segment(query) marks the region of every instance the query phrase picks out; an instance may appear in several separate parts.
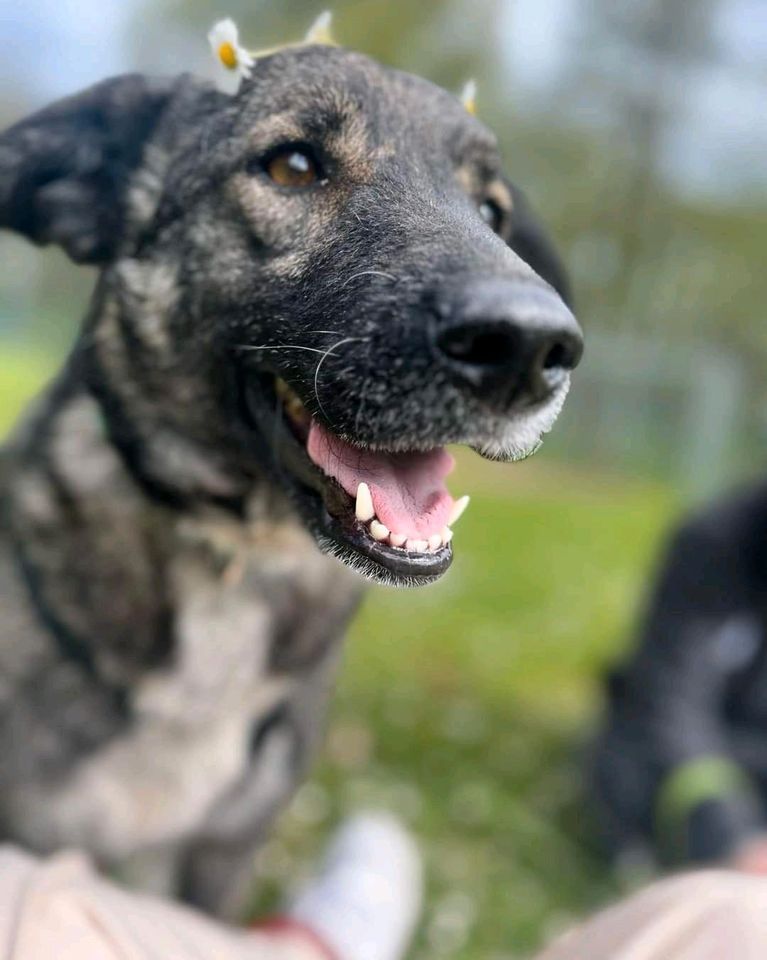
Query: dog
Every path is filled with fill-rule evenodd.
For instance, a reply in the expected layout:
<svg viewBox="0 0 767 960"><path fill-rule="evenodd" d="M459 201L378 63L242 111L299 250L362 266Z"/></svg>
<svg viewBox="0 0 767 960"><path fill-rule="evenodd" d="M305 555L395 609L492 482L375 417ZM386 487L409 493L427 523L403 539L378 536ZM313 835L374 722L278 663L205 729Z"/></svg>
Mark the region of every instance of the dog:
<svg viewBox="0 0 767 960"><path fill-rule="evenodd" d="M642 859L666 864L731 862L760 873L767 873L767 747L767 610L764 599L767 582L767 482L762 478L703 505L684 518L668 538L639 627L635 648L608 676L606 716L590 757L590 780L601 834L608 852L620 863Z"/></svg>
<svg viewBox="0 0 767 960"><path fill-rule="evenodd" d="M235 97L189 75L161 80L133 74L110 79L23 120L0 135L0 225L41 244L59 244L74 261L98 267L97 286L81 332L63 369L16 430L3 454L0 548L0 831L37 852L72 844L89 851L98 863L152 889L172 892L212 913L232 917L243 908L255 848L304 773L316 743L343 636L367 580L402 585L430 584L447 571L453 555L450 522L466 501L453 501L444 484L452 463L445 444L467 445L486 457L513 461L533 451L560 411L583 346L563 267L521 192L503 174L494 136L453 94L337 46L308 44L264 55Z"/></svg>

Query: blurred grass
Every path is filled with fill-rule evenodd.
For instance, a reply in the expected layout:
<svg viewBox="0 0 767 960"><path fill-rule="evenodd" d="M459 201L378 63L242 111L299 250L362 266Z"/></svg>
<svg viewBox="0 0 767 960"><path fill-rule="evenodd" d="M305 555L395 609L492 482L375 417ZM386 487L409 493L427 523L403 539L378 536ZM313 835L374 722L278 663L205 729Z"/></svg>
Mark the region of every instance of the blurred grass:
<svg viewBox="0 0 767 960"><path fill-rule="evenodd" d="M451 489L472 494L471 506L456 528L454 567L439 585L415 591L373 589L351 632L323 758L313 778L299 792L260 857L264 905L304 873L336 819L363 806L385 807L406 819L421 842L427 859L429 891L422 929L413 956L423 960L509 960L527 955L539 942L615 893L615 884L594 849L582 793L580 755L599 706L599 675L628 637L659 537L677 506L666 488L547 462L545 450L531 461L515 465L492 465L462 453ZM51 367L45 355L27 351L6 356L0 368L0 431L4 431Z"/></svg>
<svg viewBox="0 0 767 960"><path fill-rule="evenodd" d="M52 375L56 368L56 359L45 350L14 345L6 341L2 345L2 357L0 363L0 439L8 432L26 403L31 399L43 383Z"/></svg>
<svg viewBox="0 0 767 960"><path fill-rule="evenodd" d="M465 960L505 960L525 956L545 938L616 893L616 885L596 851L582 793L581 755L599 707L599 675L627 640L659 539L676 506L666 488L559 467L545 461L545 453L521 465L490 465L471 455L462 456L452 490L472 493L472 504L457 528L455 565L439 585L412 592L374 590L351 632L323 762L314 779L301 790L262 859L262 867L275 888L301 873L331 821L363 805L383 806L402 815L420 839L428 861L429 891L421 935L413 956L425 960L448 956Z"/></svg>

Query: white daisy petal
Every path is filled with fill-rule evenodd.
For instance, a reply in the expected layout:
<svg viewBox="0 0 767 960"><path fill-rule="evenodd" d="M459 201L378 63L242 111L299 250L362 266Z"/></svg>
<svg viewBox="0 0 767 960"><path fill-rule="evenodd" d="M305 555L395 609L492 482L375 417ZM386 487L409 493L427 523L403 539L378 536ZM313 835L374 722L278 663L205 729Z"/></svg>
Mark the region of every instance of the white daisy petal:
<svg viewBox="0 0 767 960"><path fill-rule="evenodd" d="M239 29L230 17L216 23L209 31L208 38L216 64L216 84L221 91L230 94L236 94L243 78L249 77L255 62L253 56L239 44Z"/></svg>
<svg viewBox="0 0 767 960"><path fill-rule="evenodd" d="M229 70L221 67L215 69L215 83L216 87L220 92L229 96L235 96L238 92L242 82L243 77L239 71L235 72Z"/></svg>
<svg viewBox="0 0 767 960"><path fill-rule="evenodd" d="M460 99L466 111L472 115L476 114L477 85L474 79L467 81L460 95Z"/></svg>
<svg viewBox="0 0 767 960"><path fill-rule="evenodd" d="M304 42L307 44L314 44L335 45L331 27L332 21L332 11L323 11L316 19L307 32Z"/></svg>
<svg viewBox="0 0 767 960"><path fill-rule="evenodd" d="M239 34L238 29L234 21L230 18L226 18L215 23L208 33L208 39L215 57L218 57L218 53L220 46L224 43L229 43L235 47L239 47Z"/></svg>

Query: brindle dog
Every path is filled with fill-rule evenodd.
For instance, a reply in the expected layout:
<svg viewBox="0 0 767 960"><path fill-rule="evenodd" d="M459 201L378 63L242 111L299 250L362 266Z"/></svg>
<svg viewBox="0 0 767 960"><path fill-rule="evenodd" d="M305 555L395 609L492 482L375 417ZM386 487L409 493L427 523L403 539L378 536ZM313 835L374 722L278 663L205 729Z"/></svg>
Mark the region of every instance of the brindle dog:
<svg viewBox="0 0 767 960"><path fill-rule="evenodd" d="M406 584L433 582L452 562L450 518L458 509L442 483L451 463L443 444L467 444L487 457L513 459L529 454L556 419L582 346L561 267L521 196L502 174L494 136L449 93L342 49L309 44L265 56L234 98L188 76L166 80L123 75L53 105L0 134L0 225L101 269L92 305L65 369L28 415L4 452L0 490L0 832L32 849L83 846L101 863L223 915L240 909L256 845L302 775L316 741L344 630L360 598L362 578Z"/></svg>

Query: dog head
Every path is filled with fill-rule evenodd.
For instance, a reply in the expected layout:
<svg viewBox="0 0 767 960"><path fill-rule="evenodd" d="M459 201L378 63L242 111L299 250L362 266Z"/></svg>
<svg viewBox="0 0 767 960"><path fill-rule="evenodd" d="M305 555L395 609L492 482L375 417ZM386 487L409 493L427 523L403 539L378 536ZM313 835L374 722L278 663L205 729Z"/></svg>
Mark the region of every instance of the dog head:
<svg viewBox="0 0 767 960"><path fill-rule="evenodd" d="M425 81L381 66L362 55L330 46L307 45L264 56L236 96L230 98L189 77L157 82L133 75L110 80L21 122L0 137L0 223L39 242L57 242L76 260L103 268L85 337L110 420L141 470L179 491L200 487L226 497L264 472L288 494L319 544L372 577L395 582L426 582L442 574L452 559L450 522L460 508L443 485L452 463L445 444L464 444L493 459L518 459L533 451L561 409L582 345L561 266L523 197L503 173L494 135L453 96ZM194 460L173 455L182 447L196 451Z"/></svg>

